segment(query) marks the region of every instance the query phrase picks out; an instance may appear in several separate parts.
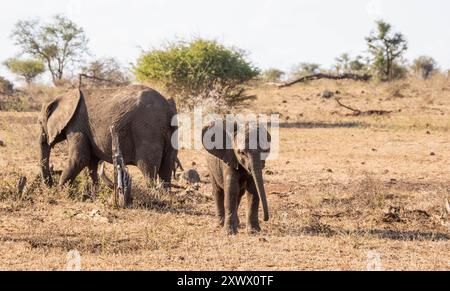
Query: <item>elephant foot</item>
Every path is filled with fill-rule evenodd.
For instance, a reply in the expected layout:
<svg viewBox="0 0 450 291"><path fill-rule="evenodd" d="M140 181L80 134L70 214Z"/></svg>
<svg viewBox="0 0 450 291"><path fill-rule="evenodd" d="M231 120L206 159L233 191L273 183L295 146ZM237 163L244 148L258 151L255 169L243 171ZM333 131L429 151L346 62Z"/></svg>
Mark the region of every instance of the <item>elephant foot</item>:
<svg viewBox="0 0 450 291"><path fill-rule="evenodd" d="M226 234L229 235L237 235L238 231L237 227L236 226L232 227L230 226L226 226L225 229Z"/></svg>
<svg viewBox="0 0 450 291"><path fill-rule="evenodd" d="M217 227L219 228L223 228L224 226L224 217L219 217L217 221Z"/></svg>
<svg viewBox="0 0 450 291"><path fill-rule="evenodd" d="M236 235L238 232L238 226L235 220L225 224L225 230L227 234L232 235Z"/></svg>
<svg viewBox="0 0 450 291"><path fill-rule="evenodd" d="M256 234L260 232L261 230L260 226L258 225L260 224L249 224L249 226L247 228L247 233L250 234Z"/></svg>

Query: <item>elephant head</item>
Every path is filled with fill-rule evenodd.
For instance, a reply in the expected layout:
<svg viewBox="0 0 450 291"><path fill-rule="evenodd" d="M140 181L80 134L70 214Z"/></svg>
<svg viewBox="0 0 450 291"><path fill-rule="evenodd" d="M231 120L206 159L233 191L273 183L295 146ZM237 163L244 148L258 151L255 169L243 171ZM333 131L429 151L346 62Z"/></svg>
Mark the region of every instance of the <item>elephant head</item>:
<svg viewBox="0 0 450 291"><path fill-rule="evenodd" d="M269 220L269 214L267 200L263 180L262 170L265 164L265 159L270 151L270 135L264 126L254 125L247 123L240 127L236 122L232 122L230 128L230 122L216 121L202 128L202 140L204 148L211 154L220 159L228 165L236 170L241 167L250 174L253 180L263 207L264 221Z"/></svg>
<svg viewBox="0 0 450 291"><path fill-rule="evenodd" d="M40 145L40 163L41 173L44 183L48 186L52 186L53 182L52 181L49 163L51 148L57 143L64 139L64 130L75 114L77 108L81 98L81 92L77 91L73 91L55 99L43 106L39 120L40 126L40 135L39 139Z"/></svg>

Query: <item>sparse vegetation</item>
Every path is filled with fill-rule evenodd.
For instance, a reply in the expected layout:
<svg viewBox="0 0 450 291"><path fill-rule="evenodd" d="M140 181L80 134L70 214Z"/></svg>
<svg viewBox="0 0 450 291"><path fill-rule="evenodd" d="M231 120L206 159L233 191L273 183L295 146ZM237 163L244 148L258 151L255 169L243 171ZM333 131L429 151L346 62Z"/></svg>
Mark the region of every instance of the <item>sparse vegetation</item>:
<svg viewBox="0 0 450 291"><path fill-rule="evenodd" d="M407 71L402 62L404 53L408 50L408 44L402 33L392 31L392 25L384 21L380 20L376 22L377 27L375 31L368 37L366 39L372 59L371 64L371 69L375 75L382 81L389 81L403 78L406 74Z"/></svg>
<svg viewBox="0 0 450 291"><path fill-rule="evenodd" d="M428 79L433 73L437 71L437 63L432 57L426 56L420 56L420 57L414 60L413 62L412 69L414 73L424 79Z"/></svg>
<svg viewBox="0 0 450 291"><path fill-rule="evenodd" d="M130 83L129 77L126 71L115 58L104 58L91 61L88 65L83 67L82 70L83 73L94 78L87 79L86 81L93 86L97 86L126 85Z"/></svg>
<svg viewBox="0 0 450 291"><path fill-rule="evenodd" d="M29 86L37 77L45 72L45 66L43 62L39 60L28 59L24 60L12 58L4 62L4 65L13 73L19 76L25 80Z"/></svg>
<svg viewBox="0 0 450 291"><path fill-rule="evenodd" d="M246 82L257 76L260 72L245 58L246 54L241 50L233 48L228 48L215 41L196 39L189 42L180 42L172 43L161 49L155 49L145 53L139 58L134 68L135 77L140 81L154 81L163 84L172 94L176 95L180 105L184 104L190 107L208 100L213 100L217 107L231 107L248 99L242 86Z"/></svg>
<svg viewBox="0 0 450 291"><path fill-rule="evenodd" d="M281 81L281 79L285 74L285 72L275 68L271 68L262 72L261 77L263 81L270 82L277 82Z"/></svg>
<svg viewBox="0 0 450 291"><path fill-rule="evenodd" d="M178 100L178 107L209 106L215 113L232 109L238 113L280 114L280 150L278 159L267 161L264 173L265 186L272 216L268 222L261 222L262 233L250 235L245 232L247 198L243 200L239 212L241 232L231 239L217 226L211 180L204 157L199 150L181 149L177 157L186 168L185 175L177 175L170 190L164 188L162 183L145 179L136 167L128 167L133 179L132 194L134 203L127 209L116 209L111 204L112 190L102 184L93 186L86 171L77 177L72 186L47 188L40 177L39 156L39 112L42 104L76 86L68 71L75 68L95 78L82 81L90 86L108 86L131 82L126 70L113 58L96 59L82 66L88 41L83 29L64 16L55 16L50 24L37 20L19 21L11 36L25 58L11 59L6 62L11 71L25 79L27 86L15 88L13 83L0 76L0 270L61 270L66 268L68 251L80 251L82 270L331 270L367 270L369 252L380 253L384 270L449 270L450 210L450 180L448 170L450 158L450 99L449 72L437 73L437 63L430 57L420 57L408 68L421 78L408 75L403 56L407 48L406 38L400 33L394 33L391 24L378 20L376 30L367 39L370 57L341 54L332 69L326 70L316 63L301 63L293 68L289 78L311 77L276 87L260 82L248 82L255 78L278 83L285 73L277 69L269 69L261 74L242 50L227 47L215 41L197 39L187 42L178 42L142 53L132 69L138 81L162 87ZM67 143L55 145L52 155L51 176L57 181L68 159ZM50 71L55 87L35 81L45 66ZM368 82L370 73L379 80L388 82ZM257 101L237 106L257 95ZM308 76L332 71L328 76ZM189 172L199 176L189 180Z"/></svg>
<svg viewBox="0 0 450 291"><path fill-rule="evenodd" d="M11 82L5 78L1 76L0 77L0 93L2 94L9 95L13 93L14 87L13 83Z"/></svg>
<svg viewBox="0 0 450 291"><path fill-rule="evenodd" d="M293 67L290 74L290 78L293 79L300 78L305 76L319 73L321 70L321 65L320 65L316 63L307 63L303 62Z"/></svg>
<svg viewBox="0 0 450 291"><path fill-rule="evenodd" d="M351 73L358 74L362 74L360 75L367 73L368 69L367 62L365 62L363 57L359 55L354 58L350 58L352 57L347 53L345 53L336 58L336 63L334 66L336 73L340 74Z"/></svg>
<svg viewBox="0 0 450 291"><path fill-rule="evenodd" d="M415 78L385 83L322 80L292 86L282 90L256 84L249 88L249 93L259 95L259 100L245 109L263 112L281 111L283 119L280 131L281 143L279 159L267 162L266 187L273 216L268 222L262 222L263 232L259 235L247 235L243 229L237 237L231 239L215 226L215 208L204 158L196 150L183 150L178 154L183 165L194 165L203 182L189 186L180 179L172 182L180 187L168 192L156 184L147 187L138 169L129 167L133 178L133 205L131 209L114 209L108 204L112 191L102 185L94 194L86 175L79 176L73 188L46 188L34 177L39 174L38 157L29 153L38 152L36 124L38 113L0 112L0 138L7 145L0 148L0 168L7 170L0 173L0 210L3 216L0 231L1 269L64 269L68 250L77 249L82 254L82 269L128 269L275 270L301 270L320 269L365 270L367 265L367 251L372 250L382 254L383 270L448 270L449 222L443 211L445 198L450 195L446 167L450 151L448 113L450 106L450 91L441 90L449 81L437 73L425 81ZM371 108L391 109L396 111L388 116L346 116L347 111L332 102L324 102L316 95L326 90L340 91L339 96L351 100L351 105L365 110ZM63 145L54 150L54 171L63 169L68 149ZM17 187L19 178L25 175L28 179L24 192L18 196ZM241 228L245 227L245 198L240 209ZM401 90L402 98L389 98L394 85ZM426 96L432 96L434 104L430 105ZM13 265L20 253L21 262Z"/></svg>
<svg viewBox="0 0 450 291"><path fill-rule="evenodd" d="M29 20L25 20L17 22L11 36L15 44L21 49L21 53L39 59L46 64L55 85L64 78L64 73L69 65L75 65L80 63L88 50L87 47L88 39L82 28L64 16L56 15L50 23L42 23L39 19Z"/></svg>

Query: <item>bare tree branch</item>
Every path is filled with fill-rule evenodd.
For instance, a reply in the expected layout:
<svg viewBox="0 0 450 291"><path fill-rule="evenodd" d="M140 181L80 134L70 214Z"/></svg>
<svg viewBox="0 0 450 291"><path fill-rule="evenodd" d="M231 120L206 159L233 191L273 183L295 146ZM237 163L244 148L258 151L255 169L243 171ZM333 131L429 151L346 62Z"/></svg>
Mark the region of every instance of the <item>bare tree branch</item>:
<svg viewBox="0 0 450 291"><path fill-rule="evenodd" d="M392 113L394 111L378 110L374 110L362 111L358 109L356 109L342 103L339 98L335 98L336 101L338 105L347 109L353 112L352 116L371 115L384 115Z"/></svg>
<svg viewBox="0 0 450 291"><path fill-rule="evenodd" d="M314 80L323 79L329 79L336 80L349 79L357 81L369 81L371 78L371 76L366 74L364 75L360 75L349 73L345 73L337 75L333 75L321 73L317 73L319 74L308 75L286 83L278 86L280 88L288 87L293 85L297 83L305 82Z"/></svg>

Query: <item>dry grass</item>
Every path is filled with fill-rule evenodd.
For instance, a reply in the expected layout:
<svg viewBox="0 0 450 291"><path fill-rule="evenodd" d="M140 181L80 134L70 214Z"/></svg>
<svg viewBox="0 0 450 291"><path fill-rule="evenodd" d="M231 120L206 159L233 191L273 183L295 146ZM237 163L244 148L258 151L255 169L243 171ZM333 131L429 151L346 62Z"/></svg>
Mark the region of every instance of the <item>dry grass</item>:
<svg viewBox="0 0 450 291"><path fill-rule="evenodd" d="M134 180L134 203L132 208L123 210L111 208L106 203L111 193L105 188L98 189L93 200L85 177L81 175L73 189L45 189L38 181L30 187L37 172L37 146L36 113L0 112L0 138L5 144L0 151L0 269L65 269L68 250L76 249L81 252L81 269L218 270L363 270L367 268L369 251L377 251L381 256L382 268L392 270L450 270L450 223L444 209L444 199L450 195L450 81L439 77L429 81L410 80L387 84L319 81L280 90L273 86L261 85L252 89L259 99L246 109L265 113L278 112L282 114L280 158L267 164L266 184L272 217L268 223L261 223L263 230L260 235L247 235L243 223L237 237L228 236L215 226L214 209L204 158L194 150L180 151L181 162L188 168L194 161L204 183L169 193L145 186L138 171L132 169ZM359 109L381 109L395 111L387 116L347 116L347 111L334 102L317 96L325 89L340 92L341 100ZM62 169L65 158L64 143L51 156L56 169ZM22 174L30 179L24 193L18 196L15 185ZM245 222L244 204L240 211L241 222Z"/></svg>

